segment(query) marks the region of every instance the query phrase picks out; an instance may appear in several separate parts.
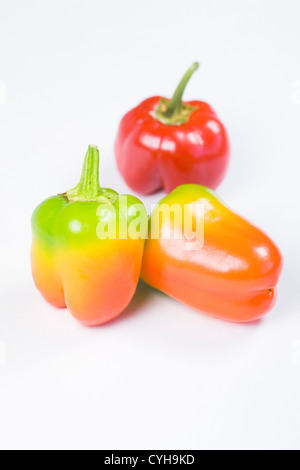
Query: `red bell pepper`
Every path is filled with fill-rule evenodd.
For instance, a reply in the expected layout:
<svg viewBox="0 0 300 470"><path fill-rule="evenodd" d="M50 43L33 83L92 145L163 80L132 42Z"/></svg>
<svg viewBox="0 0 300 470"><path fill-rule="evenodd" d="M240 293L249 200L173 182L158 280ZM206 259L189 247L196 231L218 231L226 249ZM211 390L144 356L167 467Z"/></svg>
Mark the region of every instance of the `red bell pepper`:
<svg viewBox="0 0 300 470"><path fill-rule="evenodd" d="M187 84L193 74L199 67L199 63L194 63L184 76L171 100L156 96L145 100L138 106L126 114L121 121L115 145L115 153L118 167L120 172L131 189L141 194L150 194L163 189L168 193L180 185L189 183L205 185L215 190L224 178L229 163L230 149L227 133L225 128L211 107L206 102L198 101L182 102L182 97Z"/></svg>

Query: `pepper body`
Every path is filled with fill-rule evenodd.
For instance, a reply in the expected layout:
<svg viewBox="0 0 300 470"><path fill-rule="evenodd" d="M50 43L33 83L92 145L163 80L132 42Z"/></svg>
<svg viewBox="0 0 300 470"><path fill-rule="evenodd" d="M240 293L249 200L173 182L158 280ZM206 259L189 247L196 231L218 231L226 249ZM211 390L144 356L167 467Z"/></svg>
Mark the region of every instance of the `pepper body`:
<svg viewBox="0 0 300 470"><path fill-rule="evenodd" d="M276 301L276 288L283 265L282 257L278 248L267 235L224 205L210 189L196 185L185 185L178 188L160 202L151 217L149 224L149 237L145 246L142 274L142 279L153 287L182 302L205 313L225 320L237 322L249 322L259 319L271 310ZM195 240L185 238L184 225L184 218L177 225L172 210L168 216L164 210L164 217L157 217L162 207L179 207L191 215L192 227L196 225L195 205L204 209L202 213L204 230L199 238L195 230ZM171 232L170 237L165 238L164 234ZM156 238L152 237L154 232L160 235ZM179 228L183 235L179 240Z"/></svg>
<svg viewBox="0 0 300 470"><path fill-rule="evenodd" d="M35 210L32 219L33 240L31 254L32 271L35 284L46 300L55 307L62 308L67 307L73 316L84 325L92 326L104 323L116 317L127 307L135 292L139 279L148 220L147 211L139 200L132 196L126 196L125 202L120 203L122 197L112 190L101 188L96 185L97 190L89 195L78 191L78 187L67 193L47 199ZM86 159L87 165L83 172L82 180L87 187L91 185L95 188L92 180L97 172L98 149L90 146ZM132 210L135 206L139 206L140 238L131 239L127 230L138 215ZM103 236L103 232L110 227L116 227L115 237ZM120 223L122 226L123 234L121 239L119 233Z"/></svg>
<svg viewBox="0 0 300 470"><path fill-rule="evenodd" d="M201 184L216 189L225 176L230 156L230 146L226 129L212 108L206 102L198 101L182 102L182 95L187 83L199 64L194 64L184 77L171 100L157 96L147 99L124 116L120 124L115 144L115 151L116 159L119 170L129 187L140 194L150 194L163 189L168 193L181 184Z"/></svg>

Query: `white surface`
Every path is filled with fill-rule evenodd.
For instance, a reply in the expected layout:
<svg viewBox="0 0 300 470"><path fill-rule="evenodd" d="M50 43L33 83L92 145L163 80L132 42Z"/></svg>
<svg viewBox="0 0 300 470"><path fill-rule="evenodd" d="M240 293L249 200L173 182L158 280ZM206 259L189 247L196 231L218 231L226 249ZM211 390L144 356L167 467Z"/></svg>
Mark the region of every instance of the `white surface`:
<svg viewBox="0 0 300 470"><path fill-rule="evenodd" d="M1 220L0 245L0 355L0 448L147 448L195 449L300 448L300 261L299 238L300 119L299 0L259 0L204 0L101 1L97 0L0 0L0 75L2 95L6 88L6 105L0 105ZM249 326L229 324L209 318L141 285L130 307L119 319L101 328L87 329L76 323L66 311L59 311L47 305L33 287L29 263L31 211L44 198L71 188L78 180L87 144L99 144L102 155L101 182L122 192L129 191L117 172L113 156L113 143L118 123L122 115L145 97L157 94L170 95L185 69L197 58L203 67L193 78L185 97L204 99L214 106L228 128L232 143L232 160L228 176L218 192L227 203L269 233L281 247L286 261L277 306L265 320ZM158 197L143 198L148 208Z"/></svg>

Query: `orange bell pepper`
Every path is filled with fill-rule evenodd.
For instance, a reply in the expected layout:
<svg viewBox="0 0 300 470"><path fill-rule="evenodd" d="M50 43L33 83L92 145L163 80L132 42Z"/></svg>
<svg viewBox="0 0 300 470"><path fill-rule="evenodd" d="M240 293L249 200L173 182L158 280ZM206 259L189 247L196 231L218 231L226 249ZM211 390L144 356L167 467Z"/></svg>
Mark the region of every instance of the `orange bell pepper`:
<svg viewBox="0 0 300 470"><path fill-rule="evenodd" d="M208 314L225 320L237 322L250 322L260 318L270 311L276 301L276 287L282 270L283 262L279 249L266 234L232 211L220 201L213 191L199 185L185 185L179 187L161 201L152 213L149 225L149 238L146 242L142 271L142 279L151 286L188 305ZM185 232L188 219L193 231ZM202 225L202 229L197 230L197 224ZM203 210L196 211L197 207Z"/></svg>

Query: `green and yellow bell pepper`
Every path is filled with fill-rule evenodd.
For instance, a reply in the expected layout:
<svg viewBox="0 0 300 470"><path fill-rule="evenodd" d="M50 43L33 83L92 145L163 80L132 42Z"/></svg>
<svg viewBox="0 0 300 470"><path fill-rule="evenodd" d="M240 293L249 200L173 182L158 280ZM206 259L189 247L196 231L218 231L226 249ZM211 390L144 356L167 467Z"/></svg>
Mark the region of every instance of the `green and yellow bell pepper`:
<svg viewBox="0 0 300 470"><path fill-rule="evenodd" d="M96 146L90 146L86 155L80 184L73 189L65 193L50 198L43 202L35 211L32 218L33 239L31 255L32 271L35 284L44 297L51 305L61 308L68 307L72 315L84 325L99 325L112 319L124 311L134 295L140 275L145 238L147 233L148 217L146 209L138 199L132 196L120 196L115 190L101 188L99 182L99 152ZM137 227L138 231L132 229Z"/></svg>

